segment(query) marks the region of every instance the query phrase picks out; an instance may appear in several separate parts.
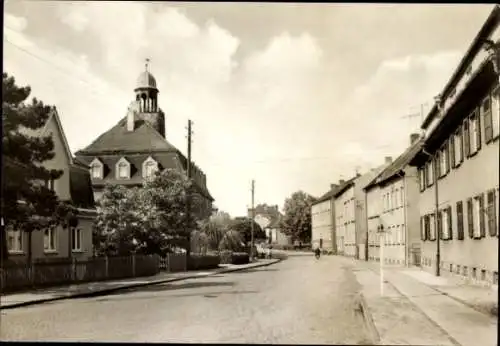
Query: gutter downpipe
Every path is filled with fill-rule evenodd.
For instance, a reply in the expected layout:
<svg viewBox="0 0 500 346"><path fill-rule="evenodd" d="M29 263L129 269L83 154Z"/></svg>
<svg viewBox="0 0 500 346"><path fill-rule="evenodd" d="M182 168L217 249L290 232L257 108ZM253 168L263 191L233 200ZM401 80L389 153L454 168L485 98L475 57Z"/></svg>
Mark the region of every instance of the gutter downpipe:
<svg viewBox="0 0 500 346"><path fill-rule="evenodd" d="M369 244L368 237L369 233L368 224L368 219L369 215L368 210L367 196L368 192L367 191L363 189L365 197L365 216L365 231L366 229L365 236L365 261L368 261L369 251Z"/></svg>

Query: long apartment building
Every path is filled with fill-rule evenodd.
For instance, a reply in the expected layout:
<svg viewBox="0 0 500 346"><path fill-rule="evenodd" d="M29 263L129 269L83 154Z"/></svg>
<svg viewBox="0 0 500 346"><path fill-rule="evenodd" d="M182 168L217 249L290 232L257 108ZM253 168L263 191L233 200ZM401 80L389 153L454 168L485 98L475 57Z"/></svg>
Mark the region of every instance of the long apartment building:
<svg viewBox="0 0 500 346"><path fill-rule="evenodd" d="M424 269L444 275L458 275L476 282L498 284L499 159L500 113L499 65L498 47L496 55L486 49L493 41L498 46L500 31L500 7L496 5L475 38L453 74L442 91L438 100L422 124L422 129L426 132L423 148L410 163L418 169L420 190L419 209L421 220L422 261Z"/></svg>
<svg viewBox="0 0 500 346"><path fill-rule="evenodd" d="M421 148L421 142L419 134L411 134L410 139L410 146L374 179L364 187L367 203L367 221L368 235L366 247L366 255L369 260L380 261L380 239L384 242L385 249L384 254L384 262L388 264L410 265L419 264L420 250L419 227L419 208L418 201L419 195L417 171L415 167L411 167L407 164ZM381 226L384 232L378 233Z"/></svg>
<svg viewBox="0 0 500 346"><path fill-rule="evenodd" d="M339 187L344 182L339 180L339 184L330 184L330 190L315 201L311 206L311 218L312 230L311 243L313 248L319 248L327 252L336 253L337 248L336 244L335 229L336 231L335 221L334 195Z"/></svg>

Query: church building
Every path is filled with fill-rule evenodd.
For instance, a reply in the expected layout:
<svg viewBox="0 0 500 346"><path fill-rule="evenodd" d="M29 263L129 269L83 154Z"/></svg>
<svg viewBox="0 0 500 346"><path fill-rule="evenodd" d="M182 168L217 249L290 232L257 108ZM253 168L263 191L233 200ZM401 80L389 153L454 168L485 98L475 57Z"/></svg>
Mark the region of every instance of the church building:
<svg viewBox="0 0 500 346"><path fill-rule="evenodd" d="M187 158L165 138L165 115L158 103L158 96L159 92L155 78L148 70L148 63L146 69L138 77L134 91L135 99L128 108L127 115L123 118L113 127L101 135L85 148L76 152L75 156L90 166L91 177L95 200L98 201L106 184L117 184L129 187L142 186L143 180L153 175L157 170L174 169L187 174ZM193 163L191 163L191 174L200 195L204 200L202 214L211 215L212 204L214 200L208 191L205 173Z"/></svg>

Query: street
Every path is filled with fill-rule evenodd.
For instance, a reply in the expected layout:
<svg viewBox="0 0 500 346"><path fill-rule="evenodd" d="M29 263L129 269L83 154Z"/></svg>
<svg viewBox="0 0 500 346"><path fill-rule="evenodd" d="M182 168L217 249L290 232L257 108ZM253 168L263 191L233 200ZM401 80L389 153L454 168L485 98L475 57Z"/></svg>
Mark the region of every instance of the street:
<svg viewBox="0 0 500 346"><path fill-rule="evenodd" d="M312 255L291 257L287 260L274 265L251 270L134 289L107 296L63 301L10 310L2 312L1 340L72 341L169 342L255 343L350 344L371 343L362 317L357 311L356 295L360 288L350 268L346 267L345 261L326 256L317 261Z"/></svg>

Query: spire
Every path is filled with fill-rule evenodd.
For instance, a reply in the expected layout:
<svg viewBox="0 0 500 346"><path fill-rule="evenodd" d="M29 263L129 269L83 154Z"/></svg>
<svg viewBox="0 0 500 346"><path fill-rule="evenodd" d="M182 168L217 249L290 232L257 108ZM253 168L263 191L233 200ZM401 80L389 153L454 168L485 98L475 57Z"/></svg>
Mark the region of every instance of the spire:
<svg viewBox="0 0 500 346"><path fill-rule="evenodd" d="M148 72L149 72L148 68L149 66L150 60L151 59L147 58L145 60L145 71Z"/></svg>

